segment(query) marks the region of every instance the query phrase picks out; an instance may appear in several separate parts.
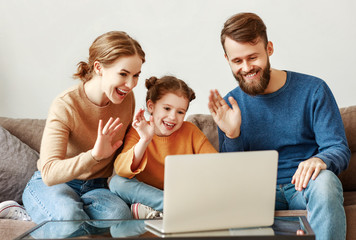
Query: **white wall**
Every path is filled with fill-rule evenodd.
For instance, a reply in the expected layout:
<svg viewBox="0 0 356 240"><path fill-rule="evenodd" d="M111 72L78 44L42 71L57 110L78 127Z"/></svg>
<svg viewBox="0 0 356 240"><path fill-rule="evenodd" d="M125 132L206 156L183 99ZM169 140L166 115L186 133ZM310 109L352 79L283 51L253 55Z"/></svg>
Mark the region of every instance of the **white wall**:
<svg viewBox="0 0 356 240"><path fill-rule="evenodd" d="M272 67L302 72L318 76L324 79L331 88L340 107L356 104L355 66L356 62L356 1L352 0L213 0L98 0L0 0L0 116L24 118L46 118L48 109L53 98L62 91L80 81L71 79L78 62L87 58L89 46L98 35L111 30L123 30L139 41L147 54L147 61L144 65L139 83L135 90L138 107L144 106L145 95L144 80L152 75L159 76L166 74L173 74L186 81L196 91L197 99L193 101L188 114L197 113L208 113L207 102L210 89L217 88L223 95L235 87L236 83L226 62L219 41L220 31L225 20L233 14L244 11L257 12L267 24L269 39L274 43L275 51L271 59Z"/></svg>

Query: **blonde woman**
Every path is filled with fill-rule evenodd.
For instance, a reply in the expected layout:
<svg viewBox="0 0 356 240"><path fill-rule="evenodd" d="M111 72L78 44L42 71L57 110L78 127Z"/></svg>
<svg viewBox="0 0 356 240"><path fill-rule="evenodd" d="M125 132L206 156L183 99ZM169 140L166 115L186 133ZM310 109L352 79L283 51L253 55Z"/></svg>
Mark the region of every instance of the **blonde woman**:
<svg viewBox="0 0 356 240"><path fill-rule="evenodd" d="M134 114L135 102L132 90L137 84L142 65L145 61L145 54L139 43L124 32L114 31L99 36L92 44L89 50L88 62L80 62L74 77L80 79L82 82L60 94L53 102L50 108L42 140L38 170L26 186L23 196L23 204L34 222L39 223L46 220L101 219L114 219L131 218L130 209L119 197L108 190L107 178L111 176L113 171L113 159L115 151L121 146L126 130L131 124Z"/></svg>

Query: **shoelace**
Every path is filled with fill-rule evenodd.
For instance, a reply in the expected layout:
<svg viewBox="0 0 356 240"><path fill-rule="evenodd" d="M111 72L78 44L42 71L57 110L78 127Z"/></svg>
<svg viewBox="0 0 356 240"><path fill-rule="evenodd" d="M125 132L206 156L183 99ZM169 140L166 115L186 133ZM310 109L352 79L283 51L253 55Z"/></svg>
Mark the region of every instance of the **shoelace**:
<svg viewBox="0 0 356 240"><path fill-rule="evenodd" d="M22 210L18 210L16 209L12 211L10 211L8 218L17 220L21 220L30 221L31 219L28 214L21 209Z"/></svg>
<svg viewBox="0 0 356 240"><path fill-rule="evenodd" d="M147 214L146 218L151 219L158 217L162 217L163 215L161 212L157 211L151 211L151 212Z"/></svg>

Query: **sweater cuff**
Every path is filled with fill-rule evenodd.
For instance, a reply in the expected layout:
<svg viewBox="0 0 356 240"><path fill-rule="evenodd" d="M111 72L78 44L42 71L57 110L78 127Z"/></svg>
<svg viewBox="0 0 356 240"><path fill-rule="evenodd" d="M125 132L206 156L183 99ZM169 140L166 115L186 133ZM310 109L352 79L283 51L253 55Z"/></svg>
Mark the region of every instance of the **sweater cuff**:
<svg viewBox="0 0 356 240"><path fill-rule="evenodd" d="M135 175L136 175L140 173L145 169L147 162L147 153L145 152L139 165L136 170L131 173Z"/></svg>
<svg viewBox="0 0 356 240"><path fill-rule="evenodd" d="M105 159L99 160L97 160L92 156L91 151L90 149L89 151L85 152L82 157L82 161L83 159L85 163L86 162L89 166L93 166L97 164L103 160Z"/></svg>
<svg viewBox="0 0 356 240"><path fill-rule="evenodd" d="M243 143L241 137L233 138L234 139L229 138L225 135L224 139L223 148L222 147L223 152L228 152L243 151Z"/></svg>
<svg viewBox="0 0 356 240"><path fill-rule="evenodd" d="M338 169L334 162L333 162L331 158L329 158L327 154L321 153L319 153L313 156L313 157L321 159L327 166L327 170L329 170L333 172L337 175L341 172L338 171Z"/></svg>

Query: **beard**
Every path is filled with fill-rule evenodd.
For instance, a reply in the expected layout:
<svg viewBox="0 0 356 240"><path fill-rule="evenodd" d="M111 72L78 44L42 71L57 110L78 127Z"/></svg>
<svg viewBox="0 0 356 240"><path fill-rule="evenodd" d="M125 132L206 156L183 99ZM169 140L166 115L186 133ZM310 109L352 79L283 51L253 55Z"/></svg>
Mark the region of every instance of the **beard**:
<svg viewBox="0 0 356 240"><path fill-rule="evenodd" d="M243 91L247 94L253 96L263 94L267 87L270 81L270 63L268 58L267 60L267 64L265 68L264 69L257 67L248 72L241 72L236 75L233 72L233 75L238 82L241 89ZM258 72L258 71L262 71L262 74L258 82L257 81L251 82L249 83L245 81L244 76Z"/></svg>

